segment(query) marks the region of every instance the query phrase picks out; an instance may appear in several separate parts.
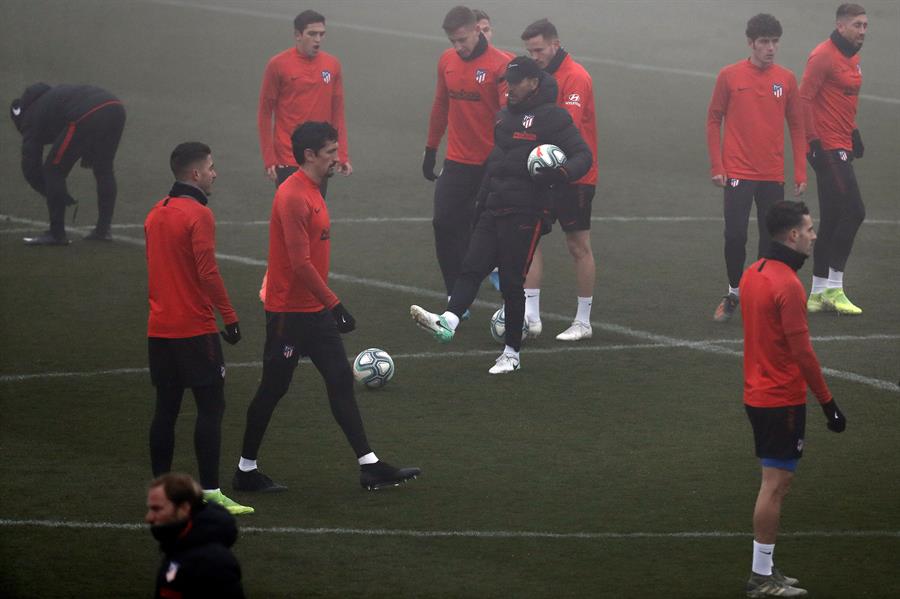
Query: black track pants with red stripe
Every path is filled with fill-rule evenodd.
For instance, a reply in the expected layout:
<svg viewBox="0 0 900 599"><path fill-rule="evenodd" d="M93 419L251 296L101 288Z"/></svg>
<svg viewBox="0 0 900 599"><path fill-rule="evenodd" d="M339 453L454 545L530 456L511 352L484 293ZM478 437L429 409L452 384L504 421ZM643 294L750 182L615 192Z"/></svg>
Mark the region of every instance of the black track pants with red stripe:
<svg viewBox="0 0 900 599"><path fill-rule="evenodd" d="M447 309L460 317L472 304L482 281L495 267L499 268L500 285L505 307L506 333L505 343L518 351L521 345L525 308L524 281L541 235L542 219L537 214L517 213L497 215L485 210L480 216L472 233L467 253L463 261L461 273L455 283Z"/></svg>

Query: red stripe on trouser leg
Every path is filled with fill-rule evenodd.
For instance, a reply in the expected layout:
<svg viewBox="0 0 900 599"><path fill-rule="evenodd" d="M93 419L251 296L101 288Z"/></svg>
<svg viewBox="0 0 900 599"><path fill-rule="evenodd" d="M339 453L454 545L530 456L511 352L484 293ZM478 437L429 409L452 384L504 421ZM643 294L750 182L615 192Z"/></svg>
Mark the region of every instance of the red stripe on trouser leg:
<svg viewBox="0 0 900 599"><path fill-rule="evenodd" d="M59 164L66 150L70 143L75 131L76 125L74 122L70 122L64 139L57 152L52 164L57 165Z"/></svg>
<svg viewBox="0 0 900 599"><path fill-rule="evenodd" d="M539 218L535 225L535 226L531 242L522 274L524 278L527 274L530 268L540 235L542 222Z"/></svg>

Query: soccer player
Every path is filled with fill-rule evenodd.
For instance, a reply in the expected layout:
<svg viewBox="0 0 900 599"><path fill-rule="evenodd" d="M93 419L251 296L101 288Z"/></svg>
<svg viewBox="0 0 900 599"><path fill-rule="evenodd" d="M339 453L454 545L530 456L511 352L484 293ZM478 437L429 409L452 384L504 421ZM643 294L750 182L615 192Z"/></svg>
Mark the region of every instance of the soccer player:
<svg viewBox="0 0 900 599"><path fill-rule="evenodd" d="M715 322L726 322L731 319L739 302L739 283L745 263L748 222L751 206L755 200L759 232L758 257L763 255L770 240L764 224L766 211L775 202L784 199L784 124L786 119L789 127L793 153L794 196L804 194L807 186L806 171L801 148L805 147L802 110L796 80L792 72L774 62L783 28L776 18L767 14L758 14L747 21L746 36L751 53L748 59L723 68L718 75L709 105L706 129L712 184L724 188L723 208L725 225L724 253L728 280L728 290L714 312ZM721 135L724 120L724 141Z"/></svg>
<svg viewBox="0 0 900 599"><path fill-rule="evenodd" d="M159 544L163 557L156 579L155 598L188 598L211 597L237 599L244 597L239 564L231 551L238 535L235 519L215 503L205 503L199 485L187 474L168 473L152 481L147 492L145 522L150 525L150 531Z"/></svg>
<svg viewBox="0 0 900 599"><path fill-rule="evenodd" d="M262 380L248 409L241 457L233 479L233 488L242 491L275 492L287 489L261 472L257 463L259 448L275 407L287 391L300 356L308 356L323 378L332 413L355 453L361 470L360 483L366 489L394 486L418 476L420 468L396 468L380 460L370 448L354 394L352 370L340 335L355 330L355 320L327 284L330 254L330 221L327 207L319 190L322 182L339 167L339 133L329 123L309 121L297 127L290 138L299 169L278 188L274 198L269 231L268 271L265 290L266 338L264 349Z"/></svg>
<svg viewBox="0 0 900 599"><path fill-rule="evenodd" d="M812 286L807 305L809 312L835 311L841 314L858 315L863 311L848 299L843 289L843 276L856 234L865 217L865 210L852 163L855 158L863 158L864 147L856 122L858 98L862 82L859 53L866 35L868 19L864 8L857 4L840 4L836 14L836 28L829 38L814 48L809 57L800 88L805 110L806 136L809 142L808 159L816 174L820 216L819 239L815 247Z"/></svg>
<svg viewBox="0 0 900 599"><path fill-rule="evenodd" d="M519 369L525 306L523 283L542 230L548 221L551 207L548 188L580 179L589 171L593 156L567 111L556 105L557 85L553 77L545 72L529 57L517 56L508 65L504 76L508 86L508 105L498 113L494 130L494 147L487 161L485 180L478 194L479 215L462 267L462 271L454 286L446 311L438 315L413 304L410 309L411 315L418 325L442 342L450 342L463 315L474 300L481 282L494 267L498 266L505 313L505 349L489 370L489 374L506 374ZM526 166L531 149L546 142L560 147L568 157L566 164L555 168L540 167L533 180Z"/></svg>
<svg viewBox="0 0 900 599"><path fill-rule="evenodd" d="M590 149L594 158L589 171L581 179L559 187L553 195L553 215L558 221L565 234L567 247L575 265L577 300L577 310L572 325L555 337L560 341L575 341L592 338L590 319L593 293L596 276L596 269L590 238L592 204L598 176L597 157L597 132L592 79L589 73L561 45L556 27L548 19L541 19L527 26L521 36L529 56L543 69L554 76L559 87L557 104L568 111ZM541 249L537 248L525 282L526 309L525 314L529 337L537 337L542 331L539 306L540 291L543 275L543 259Z"/></svg>
<svg viewBox="0 0 900 599"><path fill-rule="evenodd" d="M200 142L186 142L177 146L171 154L170 165L176 180L168 195L152 208L145 221L146 252L149 296L148 346L151 379L156 388L156 407L150 430L150 455L154 477L171 471L175 440L175 426L185 389L191 387L198 411L193 439L205 498L221 504L234 514L253 513L253 508L238 504L223 494L219 486L219 465L221 438L221 423L225 408L224 389L225 366L214 311L218 311L226 326L220 335L230 344L236 344L241 337L238 319L227 294L215 257L215 224L213 214L207 205L217 175L210 148Z"/></svg>
<svg viewBox="0 0 900 599"><path fill-rule="evenodd" d="M484 163L491 149L494 118L503 102L506 89L500 80L510 57L492 46L484 35L479 32L474 12L465 6L456 6L447 13L442 26L452 46L443 53L438 61L436 85L422 167L424 178L435 182L433 222L436 253L448 297L458 276L469 243L475 208L474 199L484 174ZM440 177L434 173L437 149L446 130L448 135L446 157Z"/></svg>
<svg viewBox="0 0 900 599"><path fill-rule="evenodd" d="M77 161L81 161L81 167L92 169L97 187L98 215L95 229L84 238L95 241L111 241L111 224L116 200L117 188L113 164L126 119L125 110L121 101L108 91L90 85L59 85L52 87L42 81L31 85L10 106L11 117L22 138L22 171L29 185L46 199L50 224L49 231L23 240L28 245L69 245L64 223L66 208L77 203L68 193L66 179ZM44 160L43 146L52 143L50 151Z"/></svg>
<svg viewBox="0 0 900 599"><path fill-rule="evenodd" d="M484 10L478 9L472 9L473 12L476 18L476 26L479 32L486 38L489 43L492 41L493 30L491 20L488 14Z"/></svg>
<svg viewBox="0 0 900 599"><path fill-rule="evenodd" d="M326 32L324 16L312 10L305 10L294 19L295 46L272 57L266 66L260 93L258 113L258 132L266 175L278 185L299 168L292 152L290 137L297 126L305 121L323 121L331 123L339 132L339 157L337 171L348 177L352 172L345 121L343 77L341 64L337 58L321 50ZM320 191L326 195L327 181Z"/></svg>
<svg viewBox="0 0 900 599"><path fill-rule="evenodd" d="M819 363L810 341L806 312L805 291L796 273L812 252L816 234L805 203L782 200L772 205L766 213L765 224L772 240L763 257L746 270L740 282L741 304L744 332L744 404L754 435L756 454L760 460L762 477L753 516L754 536L752 570L746 589L749 597L797 597L806 595L807 591L794 587L798 580L784 576L774 567L773 556L783 500L789 489L803 449L805 428L807 385L812 389L826 416L828 429L840 433L846 428L846 419L839 409L824 380Z"/></svg>

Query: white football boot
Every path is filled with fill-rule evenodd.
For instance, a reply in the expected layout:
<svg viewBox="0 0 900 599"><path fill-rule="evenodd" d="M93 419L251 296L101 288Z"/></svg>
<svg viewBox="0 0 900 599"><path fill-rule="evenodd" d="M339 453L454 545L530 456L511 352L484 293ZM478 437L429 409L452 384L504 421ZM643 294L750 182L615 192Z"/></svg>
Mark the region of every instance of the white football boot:
<svg viewBox="0 0 900 599"><path fill-rule="evenodd" d="M584 339L590 339L592 336L592 328L590 324L575 320L569 328L557 335L556 339L560 341L576 341Z"/></svg>
<svg viewBox="0 0 900 599"><path fill-rule="evenodd" d="M504 352L497 359L494 366L489 369L489 374L504 374L516 371L520 368L520 359L516 356L508 354Z"/></svg>

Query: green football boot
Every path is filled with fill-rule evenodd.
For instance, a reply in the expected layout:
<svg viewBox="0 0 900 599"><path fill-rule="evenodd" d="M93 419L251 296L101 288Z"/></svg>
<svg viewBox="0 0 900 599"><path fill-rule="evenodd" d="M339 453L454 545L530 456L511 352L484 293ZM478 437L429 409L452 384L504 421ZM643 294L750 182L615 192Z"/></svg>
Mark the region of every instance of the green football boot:
<svg viewBox="0 0 900 599"><path fill-rule="evenodd" d="M447 343L451 341L454 335L454 331L449 325L445 317L428 311L416 305L410 306L410 315L419 327L429 332L441 343Z"/></svg>
<svg viewBox="0 0 900 599"><path fill-rule="evenodd" d="M255 509L249 506L245 506L238 503L224 495L220 489L213 491L204 491L203 494L205 501L216 503L224 507L233 515L251 514L255 512Z"/></svg>
<svg viewBox="0 0 900 599"><path fill-rule="evenodd" d="M834 288L828 289L824 292L825 299L832 305L834 310L843 315L858 315L863 313L862 309L853 304L847 297L843 289Z"/></svg>
<svg viewBox="0 0 900 599"><path fill-rule="evenodd" d="M815 313L833 311L834 307L828 300L825 295L825 292L810 293L807 303L807 313Z"/></svg>

